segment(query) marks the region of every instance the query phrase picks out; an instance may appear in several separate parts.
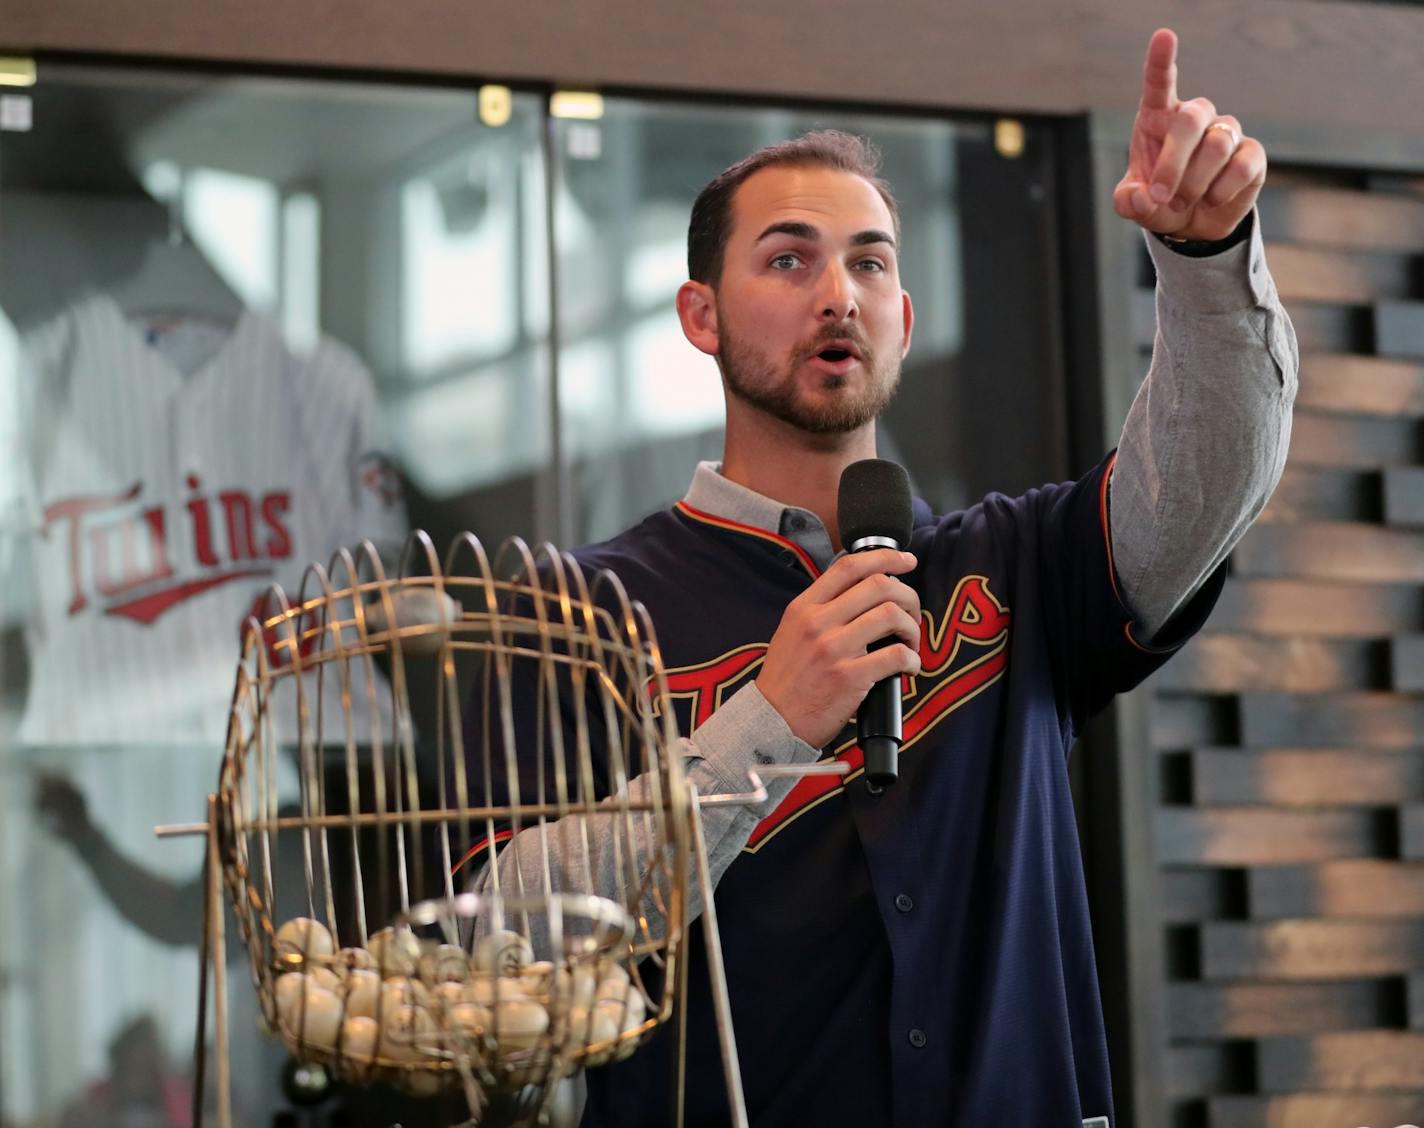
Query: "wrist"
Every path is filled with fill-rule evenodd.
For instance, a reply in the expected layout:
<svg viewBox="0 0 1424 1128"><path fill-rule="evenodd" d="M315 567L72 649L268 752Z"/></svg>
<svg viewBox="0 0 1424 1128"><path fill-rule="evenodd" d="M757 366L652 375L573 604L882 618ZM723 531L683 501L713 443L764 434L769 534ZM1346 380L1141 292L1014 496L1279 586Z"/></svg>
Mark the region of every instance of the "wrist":
<svg viewBox="0 0 1424 1128"><path fill-rule="evenodd" d="M1154 237L1174 252L1186 257L1203 258L1219 254L1249 239L1253 228L1254 209L1248 213L1231 233L1221 239L1209 240L1194 239L1165 233L1153 232Z"/></svg>

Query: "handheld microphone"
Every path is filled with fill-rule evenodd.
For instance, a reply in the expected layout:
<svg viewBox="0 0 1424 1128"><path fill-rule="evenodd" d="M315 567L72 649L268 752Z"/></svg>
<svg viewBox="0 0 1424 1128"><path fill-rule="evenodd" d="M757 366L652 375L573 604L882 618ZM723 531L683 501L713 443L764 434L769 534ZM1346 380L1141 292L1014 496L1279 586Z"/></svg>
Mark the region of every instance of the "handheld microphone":
<svg viewBox="0 0 1424 1128"><path fill-rule="evenodd" d="M838 498L838 520L841 540L847 551L856 552L884 548L904 550L910 541L913 524L911 495L908 475L902 466L886 460L868 459L848 465L841 476ZM871 785L884 786L898 779L898 750L903 738L900 674L875 682L857 712L858 743L864 754L866 782ZM895 640L887 638L871 645L873 650L890 644Z"/></svg>

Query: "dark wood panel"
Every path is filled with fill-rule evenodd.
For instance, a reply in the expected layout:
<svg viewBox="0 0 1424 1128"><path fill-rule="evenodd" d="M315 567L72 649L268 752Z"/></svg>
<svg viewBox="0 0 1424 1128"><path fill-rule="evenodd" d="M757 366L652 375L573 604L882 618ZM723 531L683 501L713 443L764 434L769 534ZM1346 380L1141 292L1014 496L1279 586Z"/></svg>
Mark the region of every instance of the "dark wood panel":
<svg viewBox="0 0 1424 1128"><path fill-rule="evenodd" d="M1232 553L1233 573L1245 577L1294 577L1386 583L1424 583L1424 533L1357 523L1313 522L1290 525L1262 525L1250 529Z"/></svg>
<svg viewBox="0 0 1424 1128"><path fill-rule="evenodd" d="M1377 860L1348 860L1312 866L1259 867L1244 873L1250 914L1255 919L1316 916L1329 917L1387 918L1424 916L1424 865L1405 862Z"/></svg>
<svg viewBox="0 0 1424 1128"><path fill-rule="evenodd" d="M1388 995L1399 995L1399 986L1392 981L1356 980L1336 982L1279 984L1241 983L1174 983L1167 986L1167 1007L1170 1036L1178 1040L1202 1040L1304 1034L1322 1031L1369 1029L1385 1025L1393 1000Z"/></svg>
<svg viewBox="0 0 1424 1128"><path fill-rule="evenodd" d="M1399 809L1399 854L1401 858L1413 861L1424 860L1424 805L1413 803L1406 803Z"/></svg>
<svg viewBox="0 0 1424 1128"><path fill-rule="evenodd" d="M1260 746L1342 747L1353 746L1393 749L1414 748L1424 743L1424 701L1390 693L1356 692L1301 696L1268 693L1243 695L1240 704L1241 730L1244 744Z"/></svg>
<svg viewBox="0 0 1424 1128"><path fill-rule="evenodd" d="M1162 920L1164 924L1177 924L1219 919L1244 918L1246 914L1246 870L1236 868L1196 867L1170 867L1160 871L1159 885Z"/></svg>
<svg viewBox="0 0 1424 1128"><path fill-rule="evenodd" d="M1250 750L1206 748L1189 752L1192 799L1198 804L1264 804L1290 807L1389 805L1415 799L1424 799L1424 752L1401 754L1359 752L1352 750Z"/></svg>
<svg viewBox="0 0 1424 1128"><path fill-rule="evenodd" d="M1410 527L1424 527L1424 468L1414 467L1396 467L1384 471L1382 483L1384 518L1389 524Z"/></svg>
<svg viewBox="0 0 1424 1128"><path fill-rule="evenodd" d="M1347 249L1391 251L1424 250L1424 201L1412 197L1301 183L1290 186L1273 168L1259 204L1263 236L1268 240Z"/></svg>
<svg viewBox="0 0 1424 1128"><path fill-rule="evenodd" d="M1405 977L1406 1007L1406 1023L1411 1030L1424 1030L1424 971L1415 971Z"/></svg>
<svg viewBox="0 0 1424 1128"><path fill-rule="evenodd" d="M1248 1041L1218 1042L1207 1045L1173 1045L1166 1050L1164 1074L1168 1099L1178 1100L1215 1094L1249 1091L1252 1086L1253 1066L1253 1046Z"/></svg>
<svg viewBox="0 0 1424 1128"><path fill-rule="evenodd" d="M1424 1093L1367 1095L1355 1093L1299 1093L1272 1097L1254 1096L1221 1096L1211 1098L1208 1103L1208 1128L1356 1128L1360 1126L1392 1128L1419 1120L1424 1102Z"/></svg>
<svg viewBox="0 0 1424 1128"><path fill-rule="evenodd" d="M1415 585L1365 585L1287 580L1232 580L1228 582L1209 623L1213 629L1320 638L1371 638L1424 630L1424 593Z"/></svg>
<svg viewBox="0 0 1424 1128"><path fill-rule="evenodd" d="M1369 356L1322 353L1306 353L1301 356L1297 407L1326 411L1392 416L1397 415L1424 416L1424 366L1412 361Z"/></svg>
<svg viewBox="0 0 1424 1128"><path fill-rule="evenodd" d="M1389 466L1411 465L1421 460L1422 449L1420 424L1416 419L1329 415L1306 409L1296 410L1292 430L1290 459L1295 465L1367 469Z"/></svg>
<svg viewBox="0 0 1424 1128"><path fill-rule="evenodd" d="M1153 817L1157 861L1162 864L1247 865L1268 865L1376 856L1388 844L1390 827L1374 811L1353 809L1335 810L1286 810L1254 806L1233 808L1201 809L1182 807L1160 807Z"/></svg>
<svg viewBox="0 0 1424 1128"><path fill-rule="evenodd" d="M1202 975L1208 979L1330 979L1407 974L1424 963L1424 921L1378 921L1311 919L1263 923L1209 922L1199 927Z"/></svg>
<svg viewBox="0 0 1424 1128"><path fill-rule="evenodd" d="M1159 748L1183 748L1206 745L1235 744L1239 742L1239 725L1236 701L1233 697L1164 693L1153 694L1148 711L1150 740L1153 746Z"/></svg>
<svg viewBox="0 0 1424 1128"><path fill-rule="evenodd" d="M1424 1098L1424 1034L1408 1031L1379 1030L1323 1033L1305 1037L1264 1038L1257 1046L1257 1069L1259 1088L1265 1093L1286 1093L1297 1090L1368 1090L1417 1089Z"/></svg>
<svg viewBox="0 0 1424 1128"><path fill-rule="evenodd" d="M1280 295L1284 301L1309 301L1362 304L1379 299L1407 299L1418 296L1414 289L1415 268L1411 259L1396 253L1353 253L1309 248L1275 242L1266 246L1267 258Z"/></svg>
<svg viewBox="0 0 1424 1128"><path fill-rule="evenodd" d="M1424 692L1424 635L1415 634L1393 638L1390 642L1390 660L1392 675L1392 686L1396 691L1417 693Z"/></svg>
<svg viewBox="0 0 1424 1128"><path fill-rule="evenodd" d="M1265 638L1253 635L1211 632L1197 636L1152 677L1151 684L1160 689L1187 689L1213 693L1271 690L1302 692L1389 687L1388 656L1382 643L1359 640L1333 640L1302 638Z"/></svg>
<svg viewBox="0 0 1424 1128"><path fill-rule="evenodd" d="M1424 302L1382 301L1374 306L1374 324L1375 350L1380 356L1401 357L1424 357Z"/></svg>
<svg viewBox="0 0 1424 1128"><path fill-rule="evenodd" d="M1382 476L1377 472L1314 467L1289 463L1267 505L1257 519L1257 524L1305 521L1360 521L1378 523L1384 519Z"/></svg>

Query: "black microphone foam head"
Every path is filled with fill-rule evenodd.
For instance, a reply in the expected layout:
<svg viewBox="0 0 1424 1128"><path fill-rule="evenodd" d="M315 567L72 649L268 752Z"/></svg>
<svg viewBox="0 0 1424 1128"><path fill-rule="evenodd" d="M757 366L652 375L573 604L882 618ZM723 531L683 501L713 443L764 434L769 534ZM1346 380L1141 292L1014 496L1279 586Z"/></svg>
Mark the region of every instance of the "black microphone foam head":
<svg viewBox="0 0 1424 1128"><path fill-rule="evenodd" d="M842 473L838 497L838 520L841 543L848 551L859 540L868 537L888 538L902 549L909 544L913 523L912 505L909 478L904 468L889 460L869 459L849 464Z"/></svg>

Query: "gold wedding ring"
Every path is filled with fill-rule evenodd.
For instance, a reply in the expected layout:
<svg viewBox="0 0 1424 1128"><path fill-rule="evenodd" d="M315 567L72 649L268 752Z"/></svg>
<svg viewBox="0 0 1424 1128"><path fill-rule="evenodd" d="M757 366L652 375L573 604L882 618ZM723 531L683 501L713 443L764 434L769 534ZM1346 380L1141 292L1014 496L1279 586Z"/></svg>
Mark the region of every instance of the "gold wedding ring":
<svg viewBox="0 0 1424 1128"><path fill-rule="evenodd" d="M1240 145L1241 139L1236 130L1232 125L1224 121L1216 121L1207 126L1208 130L1217 129L1226 131L1231 138L1233 151Z"/></svg>

